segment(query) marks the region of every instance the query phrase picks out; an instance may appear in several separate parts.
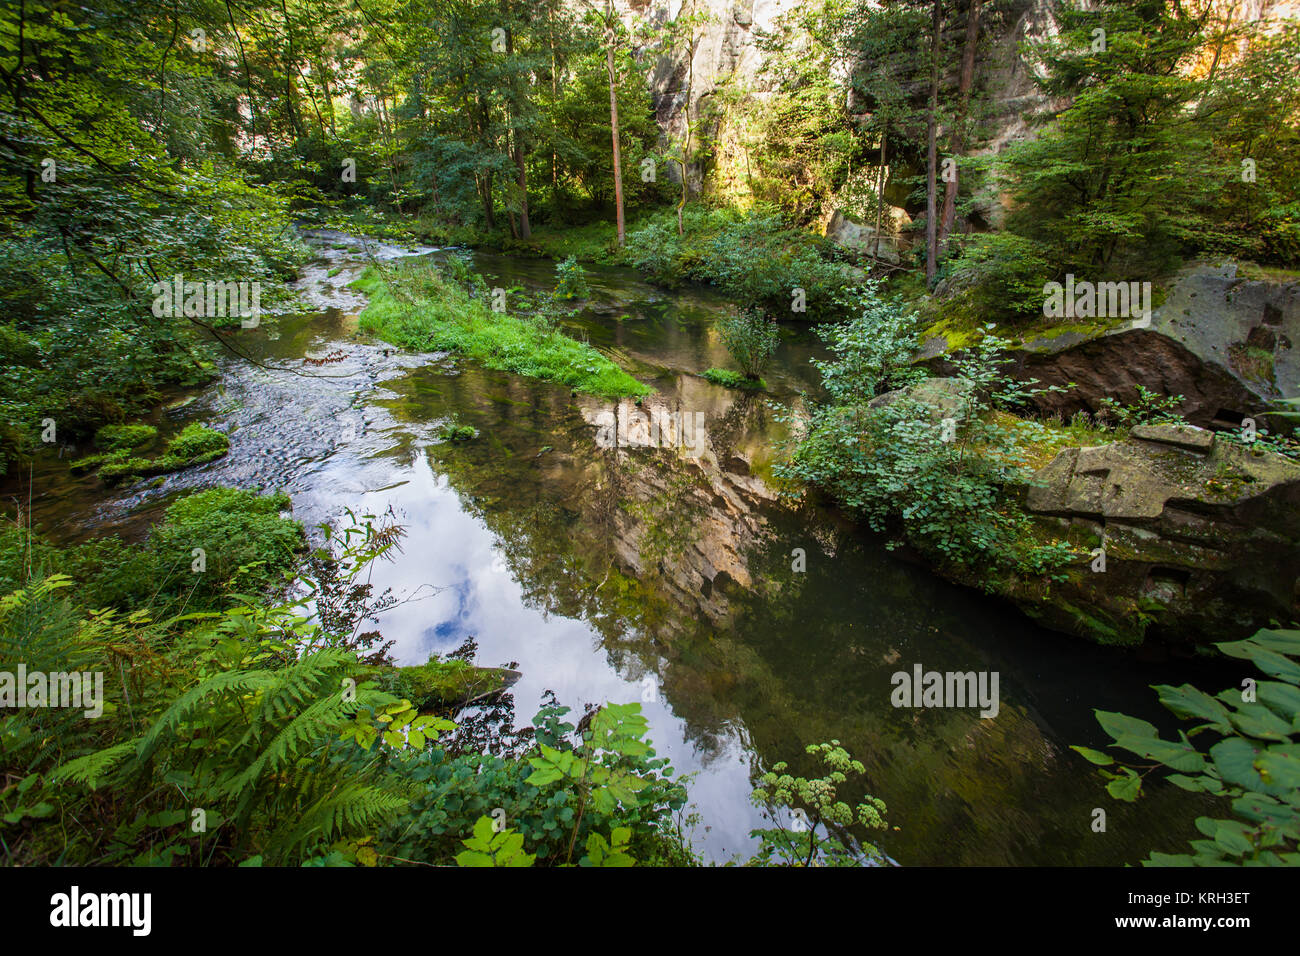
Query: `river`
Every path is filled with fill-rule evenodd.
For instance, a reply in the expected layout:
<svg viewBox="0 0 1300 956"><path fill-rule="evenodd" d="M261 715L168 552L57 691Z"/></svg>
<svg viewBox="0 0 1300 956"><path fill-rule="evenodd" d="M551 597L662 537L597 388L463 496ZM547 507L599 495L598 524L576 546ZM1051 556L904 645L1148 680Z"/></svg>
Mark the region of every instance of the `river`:
<svg viewBox="0 0 1300 956"><path fill-rule="evenodd" d="M228 457L150 485L111 490L47 455L36 464L32 508L37 526L57 539L77 540L112 532L138 536L178 492L220 484L285 490L308 528L352 512L393 512L407 532L399 555L374 567L376 588L415 598L385 613L380 627L401 663L419 663L474 636L481 665L517 662L516 708L525 723L547 689L580 714L583 703L642 700L657 751L691 779L692 842L707 859L722 862L755 849L748 831L764 822L748 798L756 774L783 759L798 773L820 772L803 747L835 738L867 766L867 790L887 802L890 827L876 842L901 865L1135 864L1151 849L1181 851L1201 802L1174 788L1157 786L1134 807L1110 800L1093 770L1067 746L1105 744L1091 709L1120 710L1167 725L1149 684L1214 681L1202 665L1090 644L1040 629L1010 606L953 585L906 561L826 507L782 503L764 480L786 434L773 406L798 406L818 378L808 359L824 354L808 327L786 328L762 396L711 386L698 373L729 362L712 324L725 302L709 289L659 290L625 269L588 267L591 299L570 327L657 390L644 407L703 416L707 440L700 458L685 449L597 447L596 424L612 404L445 356L407 354L357 336L360 296L346 288L365 262L356 239L320 231L311 234L319 254L298 283L315 310L233 333L231 343L261 364L226 354L217 380L157 420L167 435L198 419L230 434ZM891 676L918 664L926 670L998 672L1001 707L989 720L972 708L894 708ZM476 254L475 265L493 285L547 288L555 282L552 262ZM480 430L474 441L444 442L437 429L452 418ZM435 250L379 245L384 258ZM1094 808L1107 811L1106 832L1094 831Z"/></svg>

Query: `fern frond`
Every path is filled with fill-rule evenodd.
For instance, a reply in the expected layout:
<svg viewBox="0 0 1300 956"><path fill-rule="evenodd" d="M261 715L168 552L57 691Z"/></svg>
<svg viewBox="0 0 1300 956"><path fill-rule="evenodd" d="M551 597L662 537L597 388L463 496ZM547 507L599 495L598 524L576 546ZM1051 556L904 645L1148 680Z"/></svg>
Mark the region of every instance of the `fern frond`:
<svg viewBox="0 0 1300 956"><path fill-rule="evenodd" d="M376 786L356 783L348 783L305 808L292 827L273 833L268 845L286 853L311 840L330 842L343 835L364 833L406 808L410 800L402 795Z"/></svg>
<svg viewBox="0 0 1300 956"><path fill-rule="evenodd" d="M75 783L84 785L94 789L98 781L134 752L141 740L137 739L122 742L101 750L75 759L57 768L49 777L51 783Z"/></svg>
<svg viewBox="0 0 1300 956"><path fill-rule="evenodd" d="M212 696L232 691L247 692L263 689L274 683L274 674L265 670L247 671L233 670L217 674L183 693L159 718L141 740L139 759L144 762L150 758L165 739L173 736L177 726L204 700Z"/></svg>
<svg viewBox="0 0 1300 956"><path fill-rule="evenodd" d="M343 677L356 667L355 655L339 649L325 649L303 657L290 666L274 671L275 681L264 694L250 727L250 733L255 737L259 735L266 723L280 718L293 711L300 710L322 694L341 693Z"/></svg>
<svg viewBox="0 0 1300 956"><path fill-rule="evenodd" d="M239 775L228 782L224 789L233 794L253 785L265 772L275 773L288 769L292 761L337 737L342 727L359 705L364 705L373 691L359 691L356 701L346 702L341 693L332 693L313 702L274 736L260 755Z"/></svg>

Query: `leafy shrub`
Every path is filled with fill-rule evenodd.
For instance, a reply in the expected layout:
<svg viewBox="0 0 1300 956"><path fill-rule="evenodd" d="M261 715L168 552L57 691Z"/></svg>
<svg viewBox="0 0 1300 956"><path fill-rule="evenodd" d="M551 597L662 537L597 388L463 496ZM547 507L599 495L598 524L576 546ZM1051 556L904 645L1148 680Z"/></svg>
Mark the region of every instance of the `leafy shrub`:
<svg viewBox="0 0 1300 956"><path fill-rule="evenodd" d="M745 377L752 380L757 380L767 365L779 342L779 333L776 323L755 309L726 312L718 321L718 327L723 343Z"/></svg>
<svg viewBox="0 0 1300 956"><path fill-rule="evenodd" d="M835 358L818 364L832 403L813 409L792 458L775 469L778 476L819 486L878 531L892 534L891 547L904 539L940 562L979 570L1020 569L1036 574L1067 561L1070 550L1062 543L1035 544L1026 534L1028 519L1017 503L1016 489L1030 482L1029 447L1047 436L1045 426L1001 412L1023 405L1038 390L1006 373L1001 353L1008 343L990 334L953 362L958 375L952 379L930 379L903 365L915 342L908 317L896 315L867 288L860 318L823 332ZM910 382L914 387L873 408L866 407L882 384Z"/></svg>
<svg viewBox="0 0 1300 956"><path fill-rule="evenodd" d="M823 241L802 230L789 227L778 215L761 212L742 214L721 210L710 211L691 208L685 214L685 235L679 237L674 216L666 214L656 217L627 235L626 260L657 282L673 287L688 279L714 285L745 308L759 308L781 317L815 320L838 317L844 313L840 294L847 281L842 265L823 252ZM807 312L792 312L795 289L803 289Z"/></svg>
<svg viewBox="0 0 1300 956"><path fill-rule="evenodd" d="M1139 384L1136 388L1138 395L1137 401L1129 404L1122 404L1114 398L1103 399L1097 414L1097 418L1119 428L1130 428L1136 425L1152 424L1183 425L1189 424L1175 410L1185 401L1182 395L1161 396Z"/></svg>
<svg viewBox="0 0 1300 956"><path fill-rule="evenodd" d="M870 830L885 830L886 804L878 798L868 795L854 808L839 798L837 788L847 782L849 774L865 775L864 764L851 758L837 739L826 743L807 746L806 752L821 759L828 769L822 777L811 779L789 775L786 762L779 762L763 774L750 799L777 826L750 831L762 841L750 864L769 865L775 860L786 866L810 866L815 865L850 866L882 862L885 856L871 843L858 844L847 836L847 830L855 825ZM783 818L787 813L793 818L788 828Z"/></svg>
<svg viewBox="0 0 1300 956"><path fill-rule="evenodd" d="M218 488L192 494L172 503L143 546L131 546L113 536L66 550L63 565L84 587L83 602L90 607L159 608L185 601L190 609L203 610L220 601L233 586L255 595L283 581L285 573L294 565L305 541L300 524L279 514L291 506L287 495L264 496L238 489ZM203 550L203 571L194 572L196 547Z"/></svg>
<svg viewBox="0 0 1300 956"><path fill-rule="evenodd" d="M554 291L554 296L561 299L586 298L590 296L590 289L587 283L585 272L575 256L570 256L557 264L556 269L558 282Z"/></svg>
<svg viewBox="0 0 1300 956"><path fill-rule="evenodd" d="M1146 778L1156 771L1175 771L1162 778L1179 788L1231 800L1232 818L1199 817L1195 826L1207 839L1191 841L1192 853L1172 854L1152 851L1144 866L1300 865L1300 630L1263 630L1246 640L1216 644L1227 656L1248 661L1271 680L1251 680L1212 696L1188 684L1155 686L1161 704L1179 717L1196 723L1176 740L1165 740L1151 723L1115 712L1096 711L1097 720L1113 741L1111 746L1152 762L1130 765L1102 752L1079 746L1072 748L1098 767L1110 796L1131 803L1142 795ZM1205 734L1218 739L1207 746L1194 744L1191 738Z"/></svg>

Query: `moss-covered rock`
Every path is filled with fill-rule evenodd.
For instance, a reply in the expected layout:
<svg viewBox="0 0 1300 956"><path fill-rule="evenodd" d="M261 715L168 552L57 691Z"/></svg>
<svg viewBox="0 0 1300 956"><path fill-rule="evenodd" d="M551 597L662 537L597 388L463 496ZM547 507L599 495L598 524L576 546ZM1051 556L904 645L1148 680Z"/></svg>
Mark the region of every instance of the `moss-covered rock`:
<svg viewBox="0 0 1300 956"><path fill-rule="evenodd" d="M104 440L118 443L108 451L79 459L70 466L75 471L98 470L99 477L106 482L113 483L172 472L210 462L227 454L230 440L222 433L198 423L192 423L169 441L163 454L152 459L132 454L132 448L152 438L153 434L142 438L140 433L113 432ZM150 426L114 426L121 429L148 428L150 432L156 434Z"/></svg>
<svg viewBox="0 0 1300 956"><path fill-rule="evenodd" d="M409 700L422 712L453 710L490 697L510 687L521 675L516 671L503 668L480 667L458 659L442 659L434 655L425 664L395 668L384 680L390 691Z"/></svg>
<svg viewBox="0 0 1300 956"><path fill-rule="evenodd" d="M1041 528L1066 540L1091 544L1061 582L1004 581L998 589L1048 626L1113 642L1136 643L1148 634L1169 640L1206 643L1300 617L1300 464L1271 452L1220 440L1207 430L1168 426L1136 427L1127 441L1102 446L1066 448L1036 474L1037 485L1027 491L1026 507Z"/></svg>

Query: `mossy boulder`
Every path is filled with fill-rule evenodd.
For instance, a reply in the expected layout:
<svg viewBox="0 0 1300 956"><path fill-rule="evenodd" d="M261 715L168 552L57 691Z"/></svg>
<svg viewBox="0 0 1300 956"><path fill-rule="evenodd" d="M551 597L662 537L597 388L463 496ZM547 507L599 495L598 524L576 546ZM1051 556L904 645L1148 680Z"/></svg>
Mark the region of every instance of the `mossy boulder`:
<svg viewBox="0 0 1300 956"><path fill-rule="evenodd" d="M391 692L410 700L421 712L453 710L492 697L513 685L521 676L519 672L503 668L480 667L458 659L441 659L434 655L426 664L395 668L385 681Z"/></svg>
<svg viewBox="0 0 1300 956"><path fill-rule="evenodd" d="M79 459L69 466L75 473L98 469L100 479L110 484L173 472L212 461L229 453L229 438L222 433L198 423L192 423L169 441L162 455L152 459L132 453L134 448L151 440L156 436L156 430L149 426L116 426L100 429L96 442L109 450Z"/></svg>
<svg viewBox="0 0 1300 956"><path fill-rule="evenodd" d="M1024 503L1042 531L1076 544L1082 557L1068 569L1066 582L1005 582L1002 591L1050 627L1119 643L1136 643L1149 635L1168 642L1205 644L1248 634L1258 628L1300 617L1300 464L1272 452L1225 441L1205 429L1167 426L1141 426L1125 441L1103 446L1066 448L1038 472Z"/></svg>

